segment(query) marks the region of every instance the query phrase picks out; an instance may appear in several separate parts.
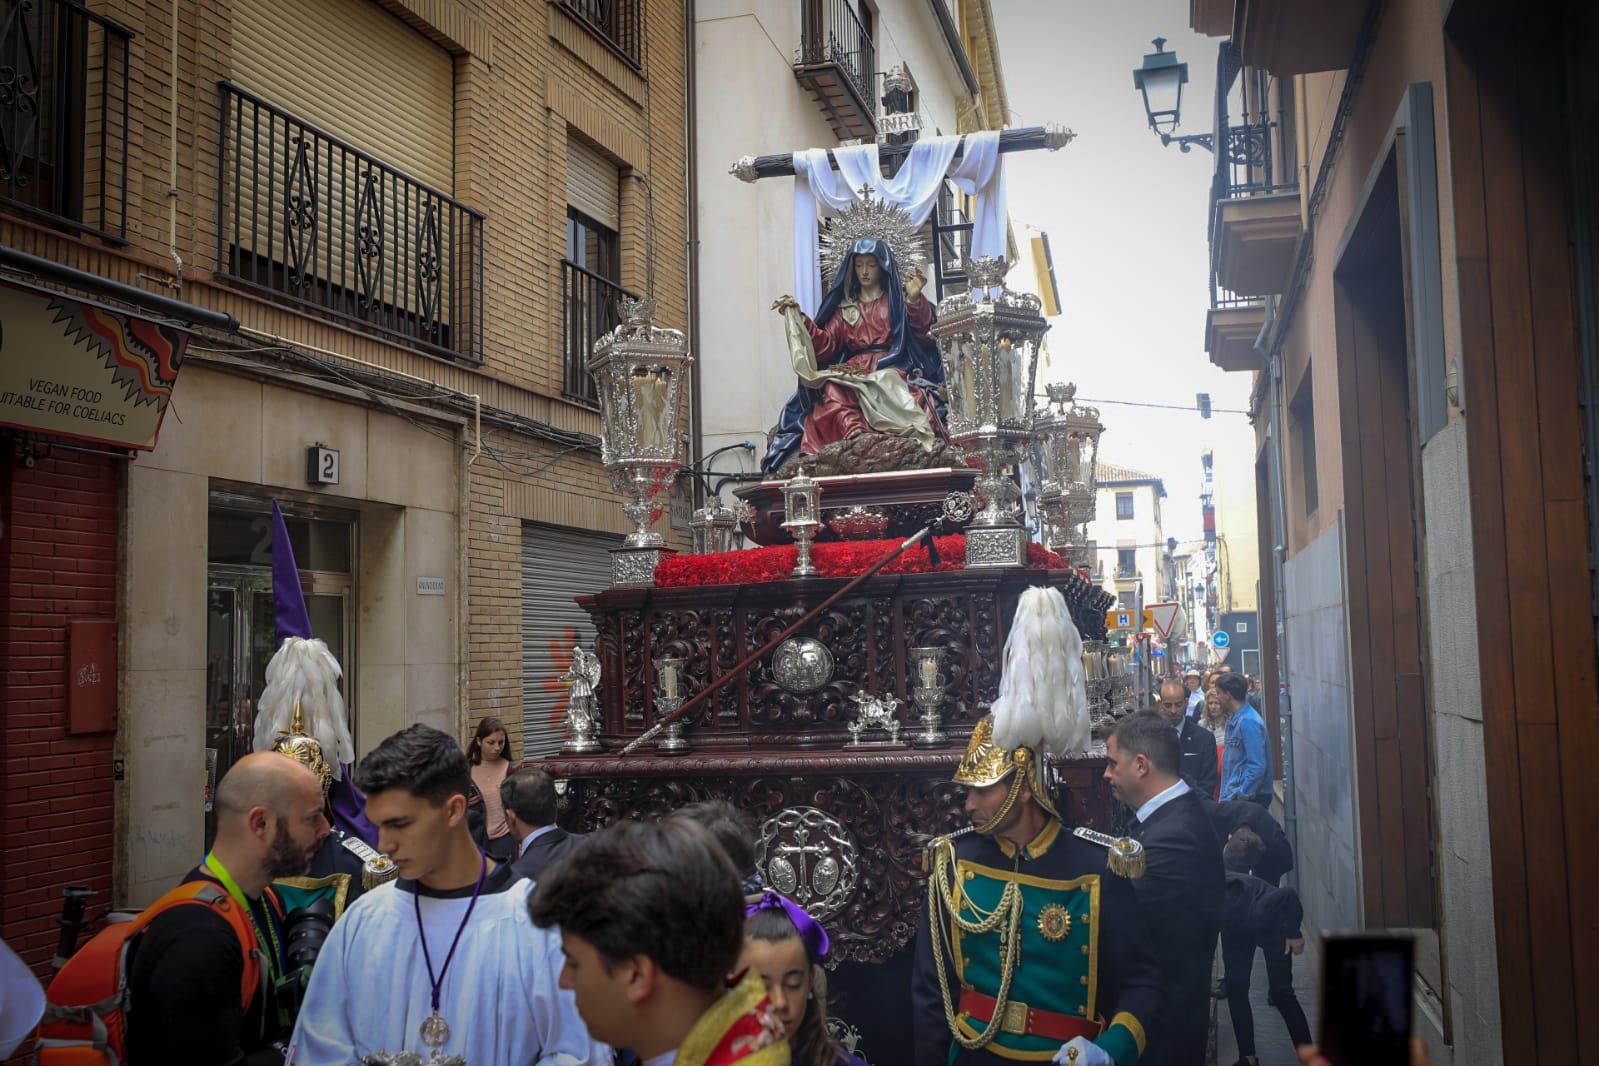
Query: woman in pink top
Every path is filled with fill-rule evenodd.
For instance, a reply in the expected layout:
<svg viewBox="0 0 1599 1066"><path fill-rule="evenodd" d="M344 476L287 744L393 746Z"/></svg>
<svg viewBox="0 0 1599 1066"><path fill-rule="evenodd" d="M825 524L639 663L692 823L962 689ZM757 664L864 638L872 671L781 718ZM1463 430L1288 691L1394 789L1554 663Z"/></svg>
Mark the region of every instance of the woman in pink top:
<svg viewBox="0 0 1599 1066"><path fill-rule="evenodd" d="M484 850L493 858L503 862L514 858L517 844L506 821L500 790L513 760L506 731L500 719L490 717L481 721L467 750L475 796L470 798L473 803L480 801L484 819Z"/></svg>

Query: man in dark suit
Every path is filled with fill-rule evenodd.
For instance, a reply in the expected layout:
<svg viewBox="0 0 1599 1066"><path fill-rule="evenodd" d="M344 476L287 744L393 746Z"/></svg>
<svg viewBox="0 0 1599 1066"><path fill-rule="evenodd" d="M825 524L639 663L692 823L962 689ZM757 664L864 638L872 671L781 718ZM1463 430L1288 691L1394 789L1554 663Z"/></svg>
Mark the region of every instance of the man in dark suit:
<svg viewBox="0 0 1599 1066"><path fill-rule="evenodd" d="M542 870L563 853L584 834L570 834L555 824L558 804L553 778L539 767L526 766L508 775L501 785L501 797L506 819L512 829L511 835L519 841L518 856L509 865L520 876L536 881Z"/></svg>
<svg viewBox="0 0 1599 1066"><path fill-rule="evenodd" d="M1295 866L1292 848L1283 829L1269 811L1250 801L1234 800L1221 803L1204 803L1205 808L1211 819L1218 841L1224 846L1240 827L1248 827L1259 837L1264 847L1264 853L1256 865L1249 873L1275 887L1279 885L1283 876Z"/></svg>
<svg viewBox="0 0 1599 1066"><path fill-rule="evenodd" d="M1160 693L1160 709L1177 732L1180 755L1179 774L1196 793L1206 798L1212 798L1216 795L1219 778L1216 754L1217 746L1214 734L1186 714L1189 693L1182 684L1173 680L1163 683Z"/></svg>
<svg viewBox="0 0 1599 1066"><path fill-rule="evenodd" d="M1148 1044L1139 1066L1203 1066L1209 1027L1210 975L1220 928L1226 888L1220 846L1210 820L1197 795L1179 775L1180 758L1177 733L1163 714L1144 710L1122 719L1107 740L1105 776L1118 798L1136 813L1132 834L1144 845L1147 870L1132 885L1155 948L1163 980L1163 1005L1156 1024L1148 1028Z"/></svg>

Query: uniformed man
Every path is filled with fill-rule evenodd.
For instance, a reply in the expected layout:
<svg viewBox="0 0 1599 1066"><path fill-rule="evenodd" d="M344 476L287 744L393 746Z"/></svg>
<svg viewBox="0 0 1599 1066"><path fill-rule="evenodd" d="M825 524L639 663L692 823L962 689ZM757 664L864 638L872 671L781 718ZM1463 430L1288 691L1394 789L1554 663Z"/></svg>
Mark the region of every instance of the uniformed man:
<svg viewBox="0 0 1599 1066"><path fill-rule="evenodd" d="M1006 650L1006 670L993 713L979 722L953 779L968 788L965 806L971 828L934 841L927 851L928 900L919 924L912 984L917 1063L956 1066L1014 1060L1089 1066L1132 1066L1143 1052L1146 1025L1160 1004L1159 973L1128 877L1142 872L1139 844L1065 827L1044 785L1043 752L1080 750L1087 736L1087 694L1082 692L1081 643L1056 590L1032 589L1024 593ZM1046 658L1065 657L1051 668Z"/></svg>
<svg viewBox="0 0 1599 1066"><path fill-rule="evenodd" d="M396 868L382 853L352 832L335 827L322 842L304 875L280 878L273 882L289 913L327 901L326 915L330 922L337 919L362 893L398 876ZM301 762L319 776L326 801L334 782L333 767L324 759L322 742L307 732L301 715L298 711L290 728L276 737L273 749ZM336 820L330 799L328 806L330 825Z"/></svg>

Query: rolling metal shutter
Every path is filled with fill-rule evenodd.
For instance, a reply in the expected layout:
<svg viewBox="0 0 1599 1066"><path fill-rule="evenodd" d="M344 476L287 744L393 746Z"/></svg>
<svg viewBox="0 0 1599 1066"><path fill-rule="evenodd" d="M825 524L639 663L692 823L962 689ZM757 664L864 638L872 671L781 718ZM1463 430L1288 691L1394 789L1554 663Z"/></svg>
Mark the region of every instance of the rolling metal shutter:
<svg viewBox="0 0 1599 1066"><path fill-rule="evenodd" d="M232 80L248 91L372 155L384 163L447 194L453 191L454 73L451 55L369 0L233 0Z"/></svg>
<svg viewBox="0 0 1599 1066"><path fill-rule="evenodd" d="M619 174L617 166L595 148L569 134L567 141L567 204L613 231L620 231Z"/></svg>
<svg viewBox="0 0 1599 1066"><path fill-rule="evenodd" d="M620 537L524 522L522 538L522 607L523 729L519 759L555 753L563 741L567 691L560 678L570 664L573 646L580 644L592 650L595 632L587 613L574 602L576 596L602 591L610 585L611 559L607 550L621 545Z"/></svg>

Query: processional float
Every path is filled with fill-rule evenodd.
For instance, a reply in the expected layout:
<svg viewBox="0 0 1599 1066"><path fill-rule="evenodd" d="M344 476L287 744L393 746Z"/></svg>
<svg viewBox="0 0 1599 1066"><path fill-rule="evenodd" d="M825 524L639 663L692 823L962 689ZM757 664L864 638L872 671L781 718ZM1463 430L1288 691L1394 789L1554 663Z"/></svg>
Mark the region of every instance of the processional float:
<svg viewBox="0 0 1599 1066"><path fill-rule="evenodd" d="M765 880L823 922L834 945L828 963L873 1061L883 1065L911 1046L905 986L916 916L924 894L921 841L964 824L961 791L949 781L973 730L998 692L1003 645L1021 591L1039 584L1060 589L1083 640L1088 694L1102 726L1111 682L1104 616L1115 597L1087 580L1081 527L1091 515L1098 413L1075 404L1069 386L1047 385L1050 406L1035 408L1034 391L1045 322L1038 297L1006 288L1003 154L1065 145L1071 133L1052 127L921 140L894 154L872 144L741 159L732 172L745 180L794 175L797 235L803 235L794 294L776 302L798 382L774 432L762 479L694 512L693 554L675 554L651 528L681 468L682 388L693 359L681 332L656 327L649 303L630 304L589 360L602 408L603 459L635 530L614 553L611 587L578 599L596 627L595 649L572 668L567 746L543 765L564 784L562 824L588 831L621 817L655 817L702 799L729 799L758 825L758 862ZM964 291L946 295L935 311L922 287L919 233L946 178L975 197L976 217ZM1088 751L1055 758L1048 776L1058 810L1076 824L1112 829L1102 757ZM1017 475L1024 466L1035 489L1042 543L1030 537Z"/></svg>

